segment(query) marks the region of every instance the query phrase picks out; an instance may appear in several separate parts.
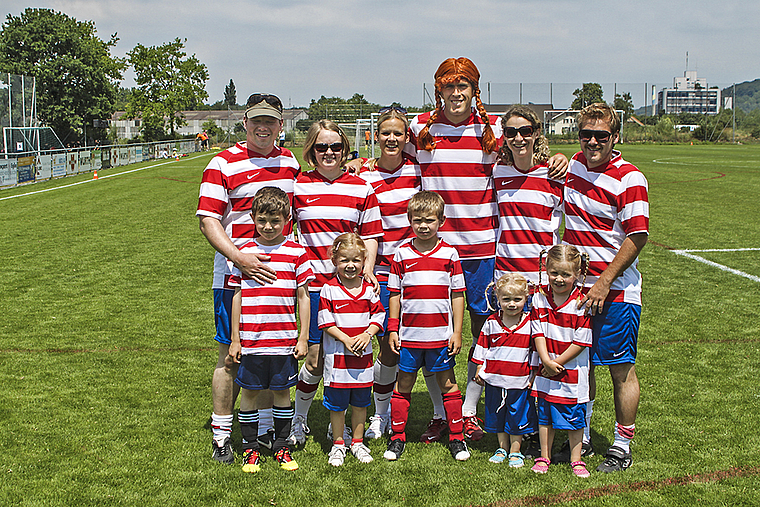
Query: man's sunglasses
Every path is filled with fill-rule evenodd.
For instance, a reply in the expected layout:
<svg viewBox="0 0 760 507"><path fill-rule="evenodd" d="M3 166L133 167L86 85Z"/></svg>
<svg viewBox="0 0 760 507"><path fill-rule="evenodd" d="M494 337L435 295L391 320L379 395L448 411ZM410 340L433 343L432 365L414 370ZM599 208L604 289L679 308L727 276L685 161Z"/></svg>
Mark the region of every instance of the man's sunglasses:
<svg viewBox="0 0 760 507"><path fill-rule="evenodd" d="M588 142L593 137L600 143L605 143L609 141L611 137L611 132L601 130L581 129L579 132L579 140Z"/></svg>
<svg viewBox="0 0 760 507"><path fill-rule="evenodd" d="M327 152L328 148L332 150L334 154L335 153L340 153L343 149L343 142L337 142L332 144L322 143L318 143L314 144L314 149L316 152L323 153Z"/></svg>
<svg viewBox="0 0 760 507"><path fill-rule="evenodd" d="M262 94L256 93L251 95L248 99L247 103L247 107L251 107L262 102L263 101L281 111L283 107L281 101L277 96L268 94Z"/></svg>
<svg viewBox="0 0 760 507"><path fill-rule="evenodd" d="M505 136L510 139L515 138L518 133L524 138L531 136L534 132L534 128L530 125L526 125L518 128L512 127L506 127L505 132Z"/></svg>

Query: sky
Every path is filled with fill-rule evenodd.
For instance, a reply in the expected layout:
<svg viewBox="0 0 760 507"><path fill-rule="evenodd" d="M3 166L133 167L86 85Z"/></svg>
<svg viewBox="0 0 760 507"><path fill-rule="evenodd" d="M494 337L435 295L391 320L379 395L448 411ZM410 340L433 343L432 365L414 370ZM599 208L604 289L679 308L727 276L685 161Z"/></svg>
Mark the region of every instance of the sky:
<svg viewBox="0 0 760 507"><path fill-rule="evenodd" d="M600 82L610 103L614 93L631 92L636 108L650 98L652 84L658 89L669 85L687 69L694 70L712 86L751 81L760 77L760 3L755 0L670 0L609 1L547 0L518 1L506 0L354 0L267 0L192 2L173 0L77 0L30 3L14 0L4 0L6 15L19 16L27 7L50 8L80 20L93 20L99 37L105 41L115 32L120 40L111 54L122 57L137 44L160 45L177 37L186 40L186 51L208 66L208 103L222 100L225 86L233 79L240 104L253 92L274 93L288 106L305 106L322 95L348 98L358 92L372 103L416 106L433 101L424 95L424 83L431 98L434 71L445 58L467 56L480 68L483 101L495 103L533 102L568 107L574 89L584 82ZM121 86L135 85L129 71Z"/></svg>

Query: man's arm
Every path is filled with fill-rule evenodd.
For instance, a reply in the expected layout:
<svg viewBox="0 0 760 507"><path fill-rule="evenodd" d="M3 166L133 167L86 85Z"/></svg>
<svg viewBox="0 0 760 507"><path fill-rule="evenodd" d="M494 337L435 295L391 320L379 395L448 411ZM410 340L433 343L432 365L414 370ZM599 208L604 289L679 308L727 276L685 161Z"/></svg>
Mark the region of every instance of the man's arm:
<svg viewBox="0 0 760 507"><path fill-rule="evenodd" d="M204 216L200 216L200 230L212 246L221 254L231 261L247 276L262 284L275 282L276 278L276 274L274 270L268 266L264 265L261 261L269 260L269 256L254 254L245 254L240 252L226 233L220 221L214 217Z"/></svg>
<svg viewBox="0 0 760 507"><path fill-rule="evenodd" d="M644 233L636 233L626 237L621 246L618 252L596 282L580 302L578 307L581 308L587 304L585 315L593 315L603 312L603 306L613 281L625 271L634 261L638 256L647 242L648 238L648 234Z"/></svg>

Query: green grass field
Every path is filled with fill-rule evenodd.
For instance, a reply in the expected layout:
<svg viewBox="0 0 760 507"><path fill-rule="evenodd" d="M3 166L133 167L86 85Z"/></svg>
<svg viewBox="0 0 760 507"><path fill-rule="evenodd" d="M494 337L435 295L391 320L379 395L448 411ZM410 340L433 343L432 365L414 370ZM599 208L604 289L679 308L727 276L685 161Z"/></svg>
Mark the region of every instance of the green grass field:
<svg viewBox="0 0 760 507"><path fill-rule="evenodd" d="M326 414L319 394L309 415L313 438L293 455L302 467L295 473L281 472L270 459L256 475L242 473L239 466L222 466L210 460L210 377L216 360L211 293L212 250L199 231L195 211L201 173L211 155L198 155L170 162L99 171L100 180L10 199L5 198L90 180L91 174L0 191L0 298L3 318L0 327L0 505L182 505L243 506L548 505L565 502L575 505L760 505L760 386L760 282L675 254L672 250L760 248L760 224L756 198L760 193L760 146L620 146L625 158L642 169L650 183L651 237L640 259L645 288L637 367L642 391L632 468L623 473L575 479L568 466L556 466L544 477L525 469L514 470L486 461L497 446L494 434L473 445L473 457L465 463L454 462L443 445L410 444L401 461L391 464L382 459L384 440L369 443L376 462L363 466L350 456L339 470L327 465ZM613 410L610 380L601 368L591 435L599 453L612 441ZM759 277L760 250L695 253L714 263ZM417 383L408 430L412 439L423 430L431 410L422 382ZM466 348L457 367L457 378L464 382ZM588 459L590 470L603 460L599 455ZM233 437L239 450L240 432L235 424ZM570 157L574 146L558 147ZM142 166L146 169L110 177Z"/></svg>

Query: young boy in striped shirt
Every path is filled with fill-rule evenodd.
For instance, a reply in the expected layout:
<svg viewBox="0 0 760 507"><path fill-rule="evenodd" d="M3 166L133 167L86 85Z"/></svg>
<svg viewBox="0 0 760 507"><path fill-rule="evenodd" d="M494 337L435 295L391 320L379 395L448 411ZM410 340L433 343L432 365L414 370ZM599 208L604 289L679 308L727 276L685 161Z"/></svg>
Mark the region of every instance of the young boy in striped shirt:
<svg viewBox="0 0 760 507"><path fill-rule="evenodd" d="M258 237L241 248L241 252L269 255L268 266L275 270L277 277L273 283L263 284L240 273L237 268L233 268L229 284L236 289L232 301L232 333L229 354L233 361L240 364L235 382L242 388L239 415L243 444L243 472L259 472L262 459L257 438L258 418L256 399L261 390L271 389L274 401L273 412L276 439L272 449L276 460L284 470L295 470L299 467L291 457L286 440L289 436L293 414L290 398L290 388L297 384L298 360L306 356L310 315L310 302L307 286L314 278L306 250L300 245L283 237L283 229L290 221L290 200L284 190L274 187L264 187L257 192L253 200L251 213ZM301 328L299 333L296 320L296 300Z"/></svg>
<svg viewBox="0 0 760 507"><path fill-rule="evenodd" d="M420 191L409 200L408 217L415 237L397 250L391 265L388 287L390 293L388 326L391 350L400 355L397 384L391 400L391 440L383 457L391 461L399 459L405 447L407 422L412 389L416 380L418 370L424 366L435 375L443 396L443 404L449 424L449 449L455 460L464 461L470 457L463 434L462 399L454 374L455 356L461 351L465 282L457 251L438 237L438 229L445 222L443 198L438 194L430 191Z"/></svg>

